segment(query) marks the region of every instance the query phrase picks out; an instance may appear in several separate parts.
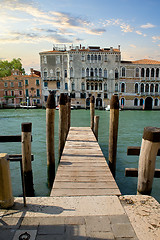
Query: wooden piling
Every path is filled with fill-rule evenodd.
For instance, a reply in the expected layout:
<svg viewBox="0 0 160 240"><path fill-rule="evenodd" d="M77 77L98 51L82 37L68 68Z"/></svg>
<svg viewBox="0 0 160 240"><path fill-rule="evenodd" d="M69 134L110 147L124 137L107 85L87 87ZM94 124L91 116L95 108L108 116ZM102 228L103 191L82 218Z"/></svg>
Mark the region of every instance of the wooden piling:
<svg viewBox="0 0 160 240"><path fill-rule="evenodd" d="M63 150L65 144L66 134L66 118L67 114L66 109L66 98L64 94L65 93L61 93L60 95L59 104L59 160L60 160Z"/></svg>
<svg viewBox="0 0 160 240"><path fill-rule="evenodd" d="M24 183L25 187L26 196L30 196L30 197L34 196L33 179L32 169L31 160L31 135L32 123L22 123L21 125L22 131L22 135L21 139L22 143L22 167L24 179Z"/></svg>
<svg viewBox="0 0 160 240"><path fill-rule="evenodd" d="M118 95L112 95L110 103L110 118L109 135L109 166L112 173L115 178L116 165L116 161L117 145L118 131L119 113L119 102Z"/></svg>
<svg viewBox="0 0 160 240"><path fill-rule="evenodd" d="M64 132L65 136L65 142L68 134L68 97L69 96L65 95L65 113L66 111L65 118L65 122L64 131L65 133Z"/></svg>
<svg viewBox="0 0 160 240"><path fill-rule="evenodd" d="M0 153L0 207L3 208L7 208L12 207L14 203L14 199L12 193L12 186L11 182L10 169L9 165L8 156L6 153Z"/></svg>
<svg viewBox="0 0 160 240"><path fill-rule="evenodd" d="M90 99L90 126L92 130L93 132L94 130L94 116L95 110L94 106L95 100L94 96L91 96Z"/></svg>
<svg viewBox="0 0 160 240"><path fill-rule="evenodd" d="M50 93L50 94L47 100L46 111L46 137L47 155L47 163L48 181L48 186L51 188L53 184L55 176L55 158L54 141L54 127L55 109L55 98L54 93Z"/></svg>
<svg viewBox="0 0 160 240"><path fill-rule="evenodd" d="M68 108L68 133L70 128L71 122L71 98L68 96L67 104Z"/></svg>
<svg viewBox="0 0 160 240"><path fill-rule="evenodd" d="M94 116L94 133L97 140L98 142L98 132L99 120L99 116Z"/></svg>
<svg viewBox="0 0 160 240"><path fill-rule="evenodd" d="M152 190L152 186L155 170L155 166L156 158L158 150L160 147L160 128L150 127L145 127L144 130L141 147L139 159L138 177L137 194L150 194Z"/></svg>

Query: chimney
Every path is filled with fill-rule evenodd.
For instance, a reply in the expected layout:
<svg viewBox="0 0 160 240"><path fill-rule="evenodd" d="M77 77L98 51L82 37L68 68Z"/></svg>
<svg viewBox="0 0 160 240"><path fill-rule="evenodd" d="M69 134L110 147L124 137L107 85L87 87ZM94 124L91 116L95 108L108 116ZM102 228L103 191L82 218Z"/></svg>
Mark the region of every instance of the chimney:
<svg viewBox="0 0 160 240"><path fill-rule="evenodd" d="M118 48L120 52L120 45L118 45Z"/></svg>
<svg viewBox="0 0 160 240"><path fill-rule="evenodd" d="M30 68L31 75L32 77L34 72L33 68Z"/></svg>

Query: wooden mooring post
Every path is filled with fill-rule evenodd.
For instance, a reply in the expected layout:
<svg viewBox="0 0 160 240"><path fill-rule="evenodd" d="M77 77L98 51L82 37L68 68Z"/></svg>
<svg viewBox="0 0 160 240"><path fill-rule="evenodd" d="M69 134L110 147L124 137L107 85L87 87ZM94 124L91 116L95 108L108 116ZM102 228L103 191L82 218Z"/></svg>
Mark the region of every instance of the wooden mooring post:
<svg viewBox="0 0 160 240"><path fill-rule="evenodd" d="M67 115L68 119L67 124L68 122L68 128L67 135L68 133L70 128L71 122L71 99L68 95L67 97Z"/></svg>
<svg viewBox="0 0 160 240"><path fill-rule="evenodd" d="M66 124L68 116L67 115L66 98L65 94L63 93L60 94L59 105L59 162L63 151L63 149L65 144L66 136L67 124Z"/></svg>
<svg viewBox="0 0 160 240"><path fill-rule="evenodd" d="M54 141L54 127L55 109L55 97L54 93L51 92L47 100L46 111L46 136L47 154L47 163L48 181L48 186L51 188L53 184L55 176L55 158Z"/></svg>
<svg viewBox="0 0 160 240"><path fill-rule="evenodd" d="M119 113L119 102L118 95L112 95L110 103L110 118L109 135L109 166L112 173L115 178L116 167L116 163L117 145L118 131Z"/></svg>
<svg viewBox="0 0 160 240"><path fill-rule="evenodd" d="M160 147L160 128L150 127L145 127L144 130L142 141L140 154L139 158L138 177L137 194L150 194L152 190L152 185L155 172L155 166L156 158L158 151Z"/></svg>
<svg viewBox="0 0 160 240"><path fill-rule="evenodd" d="M12 207L14 203L14 199L12 193L12 186L11 182L10 169L9 165L8 156L6 153L0 153L0 207L3 208L7 208Z"/></svg>
<svg viewBox="0 0 160 240"><path fill-rule="evenodd" d="M94 130L94 121L95 107L95 100L94 96L91 96L90 99L90 126L92 130L93 132Z"/></svg>
<svg viewBox="0 0 160 240"><path fill-rule="evenodd" d="M32 123L23 123L21 124L22 132L21 140L22 144L22 168L24 180L25 190L26 196L30 196L30 197L34 196L33 178L32 169L31 158L32 160L31 153L31 137Z"/></svg>
<svg viewBox="0 0 160 240"><path fill-rule="evenodd" d="M94 133L97 140L98 142L98 132L99 120L99 116L94 116Z"/></svg>

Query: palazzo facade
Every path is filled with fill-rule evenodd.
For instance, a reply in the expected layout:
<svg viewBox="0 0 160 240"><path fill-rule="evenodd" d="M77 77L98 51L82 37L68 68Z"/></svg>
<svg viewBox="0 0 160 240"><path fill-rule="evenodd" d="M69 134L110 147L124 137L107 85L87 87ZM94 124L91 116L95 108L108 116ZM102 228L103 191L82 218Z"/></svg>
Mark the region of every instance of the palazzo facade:
<svg viewBox="0 0 160 240"><path fill-rule="evenodd" d="M42 98L43 105L45 105L50 91L55 91L57 106L59 103L59 99L60 93L67 93L71 98L71 104L78 108L85 108L89 107L89 99L92 94L95 98L95 104L97 108L104 108L108 105L113 94L118 94L121 108L128 109L160 109L160 61L157 61L146 59L135 61L121 61L121 55L120 46L117 48L103 48L91 46L87 48L81 46L81 45L74 48L72 47L68 50L60 48L55 48L51 51L41 52L40 56L42 87Z"/></svg>

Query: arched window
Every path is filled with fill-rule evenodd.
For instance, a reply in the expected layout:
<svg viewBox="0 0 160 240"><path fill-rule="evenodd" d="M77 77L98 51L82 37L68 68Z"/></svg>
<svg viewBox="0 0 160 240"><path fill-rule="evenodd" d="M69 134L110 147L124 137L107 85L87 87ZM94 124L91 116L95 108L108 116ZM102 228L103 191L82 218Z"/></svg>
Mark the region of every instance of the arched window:
<svg viewBox="0 0 160 240"><path fill-rule="evenodd" d="M107 71L108 70L104 69L104 78L107 78Z"/></svg>
<svg viewBox="0 0 160 240"><path fill-rule="evenodd" d="M74 60L73 59L73 55L71 53L69 56L70 61Z"/></svg>
<svg viewBox="0 0 160 240"><path fill-rule="evenodd" d="M59 67L56 71L56 79L59 80L60 80L60 72Z"/></svg>
<svg viewBox="0 0 160 240"><path fill-rule="evenodd" d="M99 90L102 90L102 83L99 83Z"/></svg>
<svg viewBox="0 0 160 240"><path fill-rule="evenodd" d="M144 101L142 97L140 100L140 106L143 106L143 103Z"/></svg>
<svg viewBox="0 0 160 240"><path fill-rule="evenodd" d="M149 84L146 84L145 91L145 92L149 92Z"/></svg>
<svg viewBox="0 0 160 240"><path fill-rule="evenodd" d="M83 92L85 89L85 85L83 81L81 84L81 88Z"/></svg>
<svg viewBox="0 0 160 240"><path fill-rule="evenodd" d="M68 90L68 83L65 83L65 90Z"/></svg>
<svg viewBox="0 0 160 240"><path fill-rule="evenodd" d="M88 53L87 58L87 60L90 61L90 55Z"/></svg>
<svg viewBox="0 0 160 240"><path fill-rule="evenodd" d="M154 106L158 106L158 99L156 97L154 104Z"/></svg>
<svg viewBox="0 0 160 240"><path fill-rule="evenodd" d="M72 91L75 91L75 84L76 83L72 82Z"/></svg>
<svg viewBox="0 0 160 240"><path fill-rule="evenodd" d="M81 59L83 61L85 61L85 55L83 53Z"/></svg>
<svg viewBox="0 0 160 240"><path fill-rule="evenodd" d="M43 75L44 73L44 78L47 78L48 75L47 70L45 67L44 71Z"/></svg>
<svg viewBox="0 0 160 240"><path fill-rule="evenodd" d="M115 92L118 92L118 83L115 83Z"/></svg>
<svg viewBox="0 0 160 240"><path fill-rule="evenodd" d="M91 90L94 90L94 85L95 84L91 83Z"/></svg>
<svg viewBox="0 0 160 240"><path fill-rule="evenodd" d="M98 90L98 85L99 84L95 83L95 90Z"/></svg>
<svg viewBox="0 0 160 240"><path fill-rule="evenodd" d="M125 92L125 83L121 83L121 92Z"/></svg>
<svg viewBox="0 0 160 240"><path fill-rule="evenodd" d="M97 78L98 75L97 68L95 68L95 75Z"/></svg>
<svg viewBox="0 0 160 240"><path fill-rule="evenodd" d="M115 57L115 61L118 62L119 60L119 58L117 54Z"/></svg>
<svg viewBox="0 0 160 240"><path fill-rule="evenodd" d="M86 76L89 77L89 68L87 68L86 71Z"/></svg>
<svg viewBox="0 0 160 240"><path fill-rule="evenodd" d="M71 66L70 71L70 77L73 78L73 68Z"/></svg>
<svg viewBox="0 0 160 240"><path fill-rule="evenodd" d="M53 70L51 68L50 73L51 77L53 77Z"/></svg>
<svg viewBox="0 0 160 240"><path fill-rule="evenodd" d="M101 55L98 55L98 61L101 61Z"/></svg>
<svg viewBox="0 0 160 240"><path fill-rule="evenodd" d="M108 84L104 83L104 91L107 91L107 85Z"/></svg>
<svg viewBox="0 0 160 240"><path fill-rule="evenodd" d="M142 94L144 91L144 83L141 83L141 87L140 90Z"/></svg>
<svg viewBox="0 0 160 240"><path fill-rule="evenodd" d="M136 68L136 77L139 77L139 68Z"/></svg>
<svg viewBox="0 0 160 240"><path fill-rule="evenodd" d="M138 83L136 83L135 86L135 93L138 93Z"/></svg>
<svg viewBox="0 0 160 240"><path fill-rule="evenodd" d="M136 97L134 100L134 106L138 106L138 99Z"/></svg>
<svg viewBox="0 0 160 240"><path fill-rule="evenodd" d="M147 68L146 71L146 77L149 77L149 68Z"/></svg>
<svg viewBox="0 0 160 240"><path fill-rule="evenodd" d="M151 71L151 77L154 77L154 68L152 68Z"/></svg>
<svg viewBox="0 0 160 240"><path fill-rule="evenodd" d="M106 53L105 56L105 61L108 61L108 57Z"/></svg>
<svg viewBox="0 0 160 240"><path fill-rule="evenodd" d="M125 99L123 98L121 98L121 106L123 107L125 104Z"/></svg>
<svg viewBox="0 0 160 240"><path fill-rule="evenodd" d="M86 77L85 76L85 70L86 69L82 68L82 78Z"/></svg>
<svg viewBox="0 0 160 240"><path fill-rule="evenodd" d="M97 55L94 56L95 61L97 61Z"/></svg>
<svg viewBox="0 0 160 240"><path fill-rule="evenodd" d="M118 69L116 67L115 72L115 79L118 79Z"/></svg>
<svg viewBox="0 0 160 240"><path fill-rule="evenodd" d="M102 77L102 69L100 67L99 72L99 77Z"/></svg>
<svg viewBox="0 0 160 240"><path fill-rule="evenodd" d="M125 67L123 67L122 70L122 77L125 77Z"/></svg>
<svg viewBox="0 0 160 240"><path fill-rule="evenodd" d="M151 84L150 87L150 92L153 93L154 91L154 84Z"/></svg>
<svg viewBox="0 0 160 240"><path fill-rule="evenodd" d="M95 60L94 59L93 53L91 56L91 61Z"/></svg>
<svg viewBox="0 0 160 240"><path fill-rule="evenodd" d="M65 78L67 78L67 70L64 71Z"/></svg>
<svg viewBox="0 0 160 240"><path fill-rule="evenodd" d="M155 92L158 93L159 91L159 85L157 83L155 86Z"/></svg>
<svg viewBox="0 0 160 240"><path fill-rule="evenodd" d="M93 69L92 67L90 70L90 76L93 77L94 76Z"/></svg>
<svg viewBox="0 0 160 240"><path fill-rule="evenodd" d="M141 77L144 77L144 68L142 68L141 71Z"/></svg>
<svg viewBox="0 0 160 240"><path fill-rule="evenodd" d="M87 82L86 86L87 85L86 87L88 91L90 88L90 86L88 82Z"/></svg>
<svg viewBox="0 0 160 240"><path fill-rule="evenodd" d="M157 68L156 71L156 76L158 79L159 75L159 68Z"/></svg>

